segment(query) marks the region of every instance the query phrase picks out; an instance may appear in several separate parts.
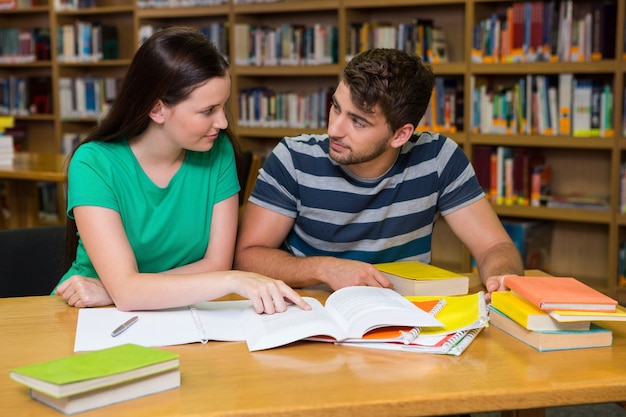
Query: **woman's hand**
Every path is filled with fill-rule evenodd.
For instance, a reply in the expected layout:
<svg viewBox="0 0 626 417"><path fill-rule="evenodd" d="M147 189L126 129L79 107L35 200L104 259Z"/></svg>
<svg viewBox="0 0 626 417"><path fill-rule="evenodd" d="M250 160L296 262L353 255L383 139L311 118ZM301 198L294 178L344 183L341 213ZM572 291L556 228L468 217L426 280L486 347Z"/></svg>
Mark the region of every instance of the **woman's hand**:
<svg viewBox="0 0 626 417"><path fill-rule="evenodd" d="M53 294L63 297L67 301L68 305L80 308L88 307L112 305L113 301L109 294L99 279L84 277L85 276L74 275L59 285Z"/></svg>
<svg viewBox="0 0 626 417"><path fill-rule="evenodd" d="M246 298L250 299L257 313L273 314L277 312L284 312L287 308L287 302L291 302L304 310L309 310L312 308L294 290L282 281L273 279L259 274L237 271L232 271L232 288L234 292Z"/></svg>

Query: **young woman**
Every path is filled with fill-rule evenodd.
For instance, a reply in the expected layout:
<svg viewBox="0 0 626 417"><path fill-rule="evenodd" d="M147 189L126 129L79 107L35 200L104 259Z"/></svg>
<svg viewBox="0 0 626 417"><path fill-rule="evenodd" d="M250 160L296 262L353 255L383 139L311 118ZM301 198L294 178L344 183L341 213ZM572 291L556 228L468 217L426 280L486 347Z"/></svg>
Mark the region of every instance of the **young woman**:
<svg viewBox="0 0 626 417"><path fill-rule="evenodd" d="M237 229L239 184L237 179L233 138L227 132L228 123L225 106L230 93L230 79L227 62L202 34L192 28L174 27L156 33L139 48L128 70L115 102L101 122L74 151L68 168L68 237L75 258L54 292L73 306L82 307L114 304L121 310L157 309L183 305L236 293L251 300L257 312L273 313L286 310L286 299L305 309L310 308L292 289L282 282L257 274L231 270Z"/></svg>

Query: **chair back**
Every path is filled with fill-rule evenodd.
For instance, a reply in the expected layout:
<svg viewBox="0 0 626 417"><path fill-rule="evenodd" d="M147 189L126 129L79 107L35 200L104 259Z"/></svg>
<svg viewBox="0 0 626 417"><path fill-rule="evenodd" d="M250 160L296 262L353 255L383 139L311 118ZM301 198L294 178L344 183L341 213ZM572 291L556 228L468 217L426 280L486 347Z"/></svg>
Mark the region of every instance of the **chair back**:
<svg viewBox="0 0 626 417"><path fill-rule="evenodd" d="M65 258L65 226L61 225L26 228L0 230L0 297L8 297L38 295L49 295L62 276Z"/></svg>

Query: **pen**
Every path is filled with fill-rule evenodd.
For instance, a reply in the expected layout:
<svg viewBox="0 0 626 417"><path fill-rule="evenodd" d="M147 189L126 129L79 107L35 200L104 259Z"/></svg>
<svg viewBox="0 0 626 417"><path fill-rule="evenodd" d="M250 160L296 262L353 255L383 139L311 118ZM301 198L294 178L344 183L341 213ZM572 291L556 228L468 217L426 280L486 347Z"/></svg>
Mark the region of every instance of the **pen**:
<svg viewBox="0 0 626 417"><path fill-rule="evenodd" d="M115 329L111 334L111 337L115 337L119 335L125 331L130 327L136 322L138 321L138 316L133 316L128 320Z"/></svg>

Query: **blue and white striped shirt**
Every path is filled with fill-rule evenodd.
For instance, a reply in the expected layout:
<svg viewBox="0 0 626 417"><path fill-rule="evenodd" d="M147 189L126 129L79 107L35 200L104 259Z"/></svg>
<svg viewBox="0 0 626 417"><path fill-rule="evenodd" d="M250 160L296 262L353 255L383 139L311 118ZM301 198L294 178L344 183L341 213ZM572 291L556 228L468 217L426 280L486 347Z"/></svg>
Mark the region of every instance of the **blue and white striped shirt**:
<svg viewBox="0 0 626 417"><path fill-rule="evenodd" d="M466 156L454 141L442 135L427 132L414 135L403 147L394 165L381 177L374 179L359 178L328 157L328 135L305 135L283 139L272 152L261 169L249 202L296 219L295 224L284 243L284 249L297 256L325 255L374 263L408 260L417 260L428 263L431 259L431 242L433 227L439 213L447 214L485 197L474 171Z"/></svg>

